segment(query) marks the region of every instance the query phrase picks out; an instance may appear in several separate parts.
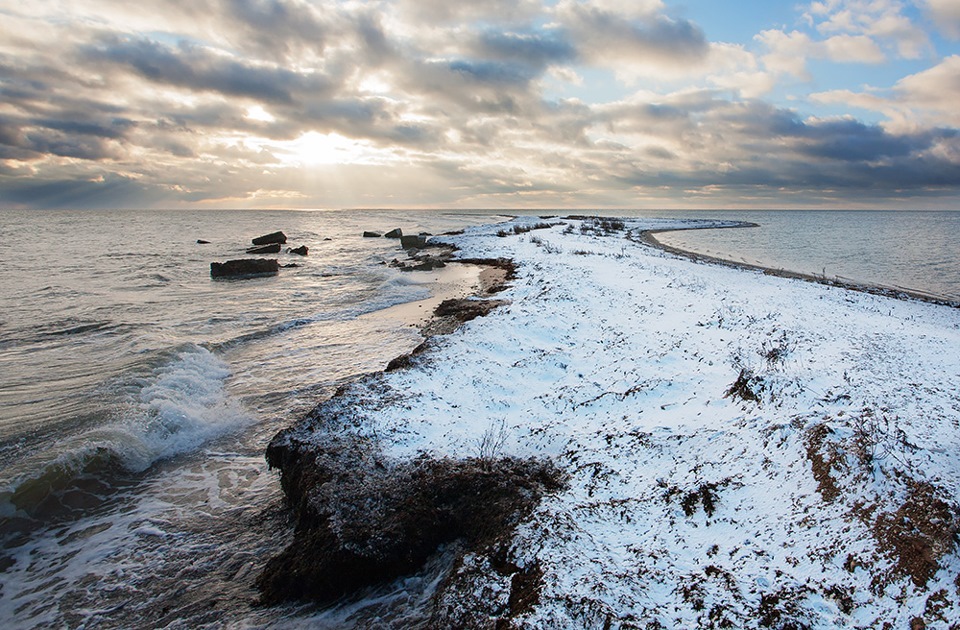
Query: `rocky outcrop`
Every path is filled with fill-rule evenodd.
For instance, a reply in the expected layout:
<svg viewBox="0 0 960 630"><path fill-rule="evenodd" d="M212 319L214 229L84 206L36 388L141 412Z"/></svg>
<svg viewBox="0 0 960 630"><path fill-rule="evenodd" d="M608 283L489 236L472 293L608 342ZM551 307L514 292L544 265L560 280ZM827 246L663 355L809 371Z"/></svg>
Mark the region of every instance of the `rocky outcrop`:
<svg viewBox="0 0 960 630"><path fill-rule="evenodd" d="M272 243L274 244L263 245L265 246L252 247L245 250L247 254L265 254L280 253L281 247L279 243Z"/></svg>
<svg viewBox="0 0 960 630"><path fill-rule="evenodd" d="M403 236L402 230L400 228L396 228L384 234L384 238L393 238L398 239Z"/></svg>
<svg viewBox="0 0 960 630"><path fill-rule="evenodd" d="M287 242L287 237L281 230L251 239L253 245L265 245L273 243L284 244Z"/></svg>
<svg viewBox="0 0 960 630"><path fill-rule="evenodd" d="M536 568L522 569L506 560L515 527L527 517L545 494L564 488L566 477L549 459L501 457L492 449L464 459L423 455L408 459L390 458L382 452L380 439L371 439L366 415L400 394L392 390L380 372L343 387L294 426L275 435L265 452L270 467L281 470L280 483L297 522L294 540L286 550L269 561L257 581L262 603L272 604L290 600L306 600L328 603L417 571L441 549L454 550L461 562L466 557L496 558L510 595L508 610L495 613L504 622L526 610L522 604L536 595ZM489 312L503 301L447 300L436 309L434 321L452 324L442 331L423 331L426 336L452 331L458 324ZM462 581L452 577L441 581L434 597L437 602L460 599L459 590L467 590ZM413 357L424 358L431 346L427 340L410 353L391 361L386 372L412 368ZM436 612L437 627L449 626L447 616Z"/></svg>
<svg viewBox="0 0 960 630"><path fill-rule="evenodd" d="M279 266L277 259L238 259L236 260L229 260L223 263L213 262L210 265L210 273L213 278L225 278L232 277L236 278L245 277L249 277L278 274Z"/></svg>
<svg viewBox="0 0 960 630"><path fill-rule="evenodd" d="M298 518L294 543L268 563L257 582L264 604L294 599L328 602L415 571L443 545L458 541L467 550L479 550L504 542L518 522L531 511L543 494L563 486L563 476L548 460L482 457L459 460L423 456L407 461L390 460L377 451L372 442L351 430L351 419L340 414L344 407L336 397L319 408L308 418L309 431L296 427L280 433L267 448L269 466L281 470L281 484Z"/></svg>
<svg viewBox="0 0 960 630"><path fill-rule="evenodd" d="M288 248L288 253L294 254L302 256L308 256L308 247L304 245L295 248Z"/></svg>
<svg viewBox="0 0 960 630"><path fill-rule="evenodd" d="M379 238L383 236L380 232L372 231L364 231L361 235L365 238Z"/></svg>

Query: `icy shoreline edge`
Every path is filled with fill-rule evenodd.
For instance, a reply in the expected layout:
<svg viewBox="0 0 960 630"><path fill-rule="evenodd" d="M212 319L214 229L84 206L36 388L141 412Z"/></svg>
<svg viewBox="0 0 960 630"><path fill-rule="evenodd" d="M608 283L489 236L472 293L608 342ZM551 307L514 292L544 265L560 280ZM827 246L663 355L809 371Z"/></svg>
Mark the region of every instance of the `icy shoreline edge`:
<svg viewBox="0 0 960 630"><path fill-rule="evenodd" d="M403 363L403 369L362 379L326 407L341 424L302 422L291 430L308 450L318 445L317 435L349 437L350 457L365 457L358 445L375 444L392 461L416 461L417 457L476 459L485 436L494 435L498 452L512 460L550 462L569 480L526 489L541 502L519 511L519 530L493 552L470 553L458 560L457 578L439 591L433 606L445 621L502 623L519 627L580 627L631 624L767 627L793 623L808 627L860 626L891 618L898 625L951 619L957 609L957 467L950 455L958 440L956 401L960 320L955 309L846 291L679 259L644 242L645 233L672 228L678 223L632 220L625 225L582 217L567 219L517 219L510 234L501 226L478 228L454 240L464 256L493 255L518 261L518 279L503 295L510 303L431 345L430 354Z"/></svg>

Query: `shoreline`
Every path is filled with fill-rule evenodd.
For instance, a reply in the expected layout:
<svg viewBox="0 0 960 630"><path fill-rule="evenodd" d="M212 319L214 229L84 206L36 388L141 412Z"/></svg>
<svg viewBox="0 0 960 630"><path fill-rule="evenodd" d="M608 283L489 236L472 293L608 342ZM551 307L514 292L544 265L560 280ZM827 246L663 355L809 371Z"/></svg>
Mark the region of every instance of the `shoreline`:
<svg viewBox="0 0 960 630"><path fill-rule="evenodd" d="M785 283L729 261L702 267L646 240L661 227L633 230L581 217L562 219L545 228L529 219L516 219L522 229L500 238L493 225L454 239L462 262L513 260L516 275L488 316L433 337L380 371L350 383L272 441L267 453L296 512L303 537L266 571L266 602L306 598L329 602L341 584L304 589L318 566L339 566L342 556L328 554L331 539L352 541L349 515L360 513L363 532L381 521L364 511L408 495L413 479L499 470L538 502L516 507L515 529L499 530L494 539L467 537L437 577L438 590L426 597L425 621L466 627L491 619L521 627L631 625L753 627L759 625L868 626L878 618L902 625L960 612L960 603L947 594L959 564L955 536L960 527L953 445L960 447L960 429L950 411L960 369L957 311L881 293L824 291L833 282ZM361 573L382 569L383 550L359 558ZM407 573L393 564L396 550L388 546L385 579ZM538 485L522 475L526 462L552 482ZM307 532L324 532L319 553ZM374 540L397 528L375 525Z"/></svg>
<svg viewBox="0 0 960 630"><path fill-rule="evenodd" d="M700 253L668 245L656 238L656 234L694 229L730 229L760 227L756 224L746 224L741 226L668 229L653 229L640 231L640 240L657 249L697 262L706 262L751 271L758 271L766 275L796 279L828 286L838 287L853 291L899 299L911 299L938 305L960 308L960 300L952 300L946 297L911 289L888 287L882 285L857 282L836 277L832 278L732 260Z"/></svg>

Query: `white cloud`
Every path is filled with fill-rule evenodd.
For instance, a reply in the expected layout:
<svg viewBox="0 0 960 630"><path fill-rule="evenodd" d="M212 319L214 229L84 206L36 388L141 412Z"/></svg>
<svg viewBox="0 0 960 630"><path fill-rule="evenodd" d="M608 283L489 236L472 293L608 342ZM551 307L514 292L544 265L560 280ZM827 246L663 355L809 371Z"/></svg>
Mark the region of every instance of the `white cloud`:
<svg viewBox="0 0 960 630"><path fill-rule="evenodd" d="M818 45L818 53L831 61L838 62L881 63L885 60L885 55L873 39L863 35L853 35L841 34L829 38Z"/></svg>
<svg viewBox="0 0 960 630"><path fill-rule="evenodd" d="M828 0L823 2L814 2L809 5L803 16L808 24L822 35L872 38L876 43L895 52L899 56L910 59L919 58L933 49L929 38L922 28L913 22L905 12L906 6L901 0Z"/></svg>
<svg viewBox="0 0 960 630"><path fill-rule="evenodd" d="M927 70L905 77L889 90L884 92L876 90L861 92L846 90L835 90L810 95L810 100L817 103L850 106L881 113L887 117L886 128L900 132L906 132L928 127L960 127L960 109L956 106L960 99L960 56L953 55Z"/></svg>
<svg viewBox="0 0 960 630"><path fill-rule="evenodd" d="M814 43L808 35L799 31L794 31L787 33L781 30L764 30L754 38L765 46L768 52L762 56L763 63L767 70L775 73L791 75L806 80L811 78L806 66L807 60L811 55Z"/></svg>
<svg viewBox="0 0 960 630"><path fill-rule="evenodd" d="M960 75L960 56L956 55L945 58L942 62L927 70L907 77L899 81L895 87L899 100L910 107L937 113L942 124L951 124L960 126Z"/></svg>
<svg viewBox="0 0 960 630"><path fill-rule="evenodd" d="M960 3L956 0L925 0L926 7L931 14L936 25L939 30L950 37L960 40Z"/></svg>

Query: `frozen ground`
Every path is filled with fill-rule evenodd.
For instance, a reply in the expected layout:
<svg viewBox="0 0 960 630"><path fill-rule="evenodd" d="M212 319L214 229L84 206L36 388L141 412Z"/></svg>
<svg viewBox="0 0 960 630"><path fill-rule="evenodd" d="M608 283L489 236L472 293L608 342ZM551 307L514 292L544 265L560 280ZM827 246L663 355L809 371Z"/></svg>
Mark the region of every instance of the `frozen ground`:
<svg viewBox="0 0 960 630"><path fill-rule="evenodd" d="M552 227L496 236L514 225L530 227L545 220L522 218L512 224L474 229L454 238L462 257L509 257L518 264L518 278L497 297L510 303L450 334L432 338L430 351L417 356L410 367L361 380L342 398L389 456L404 460L420 453L456 457L549 457L568 474L568 489L548 496L516 530L510 549L511 563L523 571L523 603L517 605L518 580L488 569L491 560L479 554L464 557L442 598L475 624L508 613L513 626L534 628L721 627L949 627L960 619L960 559L956 551L960 489L960 309L866 294L680 258L638 242L640 230L671 228L677 221L548 220Z"/></svg>

